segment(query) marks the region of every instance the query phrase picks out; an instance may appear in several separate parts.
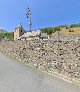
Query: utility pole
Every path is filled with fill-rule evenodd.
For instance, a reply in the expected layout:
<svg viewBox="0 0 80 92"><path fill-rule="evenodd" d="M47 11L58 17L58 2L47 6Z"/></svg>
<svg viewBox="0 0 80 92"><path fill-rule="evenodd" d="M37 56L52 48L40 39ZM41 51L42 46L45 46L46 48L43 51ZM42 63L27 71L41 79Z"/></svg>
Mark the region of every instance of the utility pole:
<svg viewBox="0 0 80 92"><path fill-rule="evenodd" d="M60 36L60 27L58 27L57 30L57 38L58 46L59 48Z"/></svg>
<svg viewBox="0 0 80 92"><path fill-rule="evenodd" d="M30 32L32 32L32 22L31 11L29 7L28 6L26 10L27 10L26 16L28 16L26 17L30 19L29 23L30 27Z"/></svg>
<svg viewBox="0 0 80 92"><path fill-rule="evenodd" d="M60 40L60 30L57 31L58 35L58 43Z"/></svg>
<svg viewBox="0 0 80 92"><path fill-rule="evenodd" d="M58 51L58 55L60 55L60 27L57 27L57 41Z"/></svg>

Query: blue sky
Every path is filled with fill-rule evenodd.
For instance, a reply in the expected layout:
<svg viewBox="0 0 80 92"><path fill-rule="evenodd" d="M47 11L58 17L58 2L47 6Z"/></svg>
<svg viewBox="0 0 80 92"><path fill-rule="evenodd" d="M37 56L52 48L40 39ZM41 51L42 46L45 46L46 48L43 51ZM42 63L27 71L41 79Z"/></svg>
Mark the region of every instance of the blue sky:
<svg viewBox="0 0 80 92"><path fill-rule="evenodd" d="M26 8L29 6L31 8L32 14L32 18L33 24L32 28L34 29L38 29L46 27L52 27L58 25L63 25L67 24L80 23L80 0L0 0L0 28L1 28L5 29L9 31L13 31L17 26L20 22L22 23L23 27L25 30L29 30L29 19L27 19L25 13L26 15Z"/></svg>

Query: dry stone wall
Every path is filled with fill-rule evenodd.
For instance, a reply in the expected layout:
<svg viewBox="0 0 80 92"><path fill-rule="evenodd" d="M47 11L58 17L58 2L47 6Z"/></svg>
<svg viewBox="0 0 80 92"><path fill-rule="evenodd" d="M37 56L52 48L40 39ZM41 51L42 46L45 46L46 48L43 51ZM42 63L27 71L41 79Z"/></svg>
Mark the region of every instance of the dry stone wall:
<svg viewBox="0 0 80 92"><path fill-rule="evenodd" d="M20 61L25 63L26 64L30 65L34 67L42 70L45 71L52 73L57 73L62 74L66 76L69 76L71 79L71 77L76 78L79 80L80 80L80 44L79 42L69 41L61 41L59 42L51 40L44 41L42 40L36 40L34 41L12 41L4 42L0 42L0 51L13 58Z"/></svg>

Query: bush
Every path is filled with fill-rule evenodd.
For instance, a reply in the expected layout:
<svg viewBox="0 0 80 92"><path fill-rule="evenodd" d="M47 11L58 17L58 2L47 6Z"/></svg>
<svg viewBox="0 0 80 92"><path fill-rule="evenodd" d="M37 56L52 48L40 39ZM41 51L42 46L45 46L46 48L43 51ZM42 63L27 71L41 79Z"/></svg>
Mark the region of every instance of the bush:
<svg viewBox="0 0 80 92"><path fill-rule="evenodd" d="M59 31L60 31L60 26L54 28L54 32Z"/></svg>
<svg viewBox="0 0 80 92"><path fill-rule="evenodd" d="M57 32L55 31L60 31L60 26L58 26L53 28L51 27L41 29L41 31L48 34L49 35L53 35L51 34Z"/></svg>
<svg viewBox="0 0 80 92"><path fill-rule="evenodd" d="M69 32L74 32L74 30L69 29Z"/></svg>
<svg viewBox="0 0 80 92"><path fill-rule="evenodd" d="M9 40L13 40L14 36L13 32L9 33L0 33L0 39L5 38Z"/></svg>
<svg viewBox="0 0 80 92"><path fill-rule="evenodd" d="M41 31L48 34L48 35L52 35L53 32L54 34L54 29L52 28L45 28L41 29Z"/></svg>

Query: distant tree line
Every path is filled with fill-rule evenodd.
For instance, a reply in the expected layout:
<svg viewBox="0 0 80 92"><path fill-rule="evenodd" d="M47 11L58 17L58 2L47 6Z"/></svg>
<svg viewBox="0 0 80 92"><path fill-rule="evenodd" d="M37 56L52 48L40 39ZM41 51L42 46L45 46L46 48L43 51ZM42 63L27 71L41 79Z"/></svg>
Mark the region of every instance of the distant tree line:
<svg viewBox="0 0 80 92"><path fill-rule="evenodd" d="M68 28L80 27L80 24L72 24L70 25L60 25L61 28L67 27Z"/></svg>
<svg viewBox="0 0 80 92"><path fill-rule="evenodd" d="M80 27L80 24L72 24L71 23L70 28L79 27Z"/></svg>

